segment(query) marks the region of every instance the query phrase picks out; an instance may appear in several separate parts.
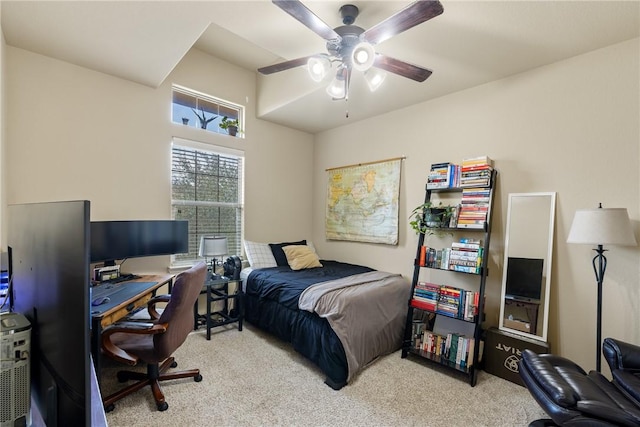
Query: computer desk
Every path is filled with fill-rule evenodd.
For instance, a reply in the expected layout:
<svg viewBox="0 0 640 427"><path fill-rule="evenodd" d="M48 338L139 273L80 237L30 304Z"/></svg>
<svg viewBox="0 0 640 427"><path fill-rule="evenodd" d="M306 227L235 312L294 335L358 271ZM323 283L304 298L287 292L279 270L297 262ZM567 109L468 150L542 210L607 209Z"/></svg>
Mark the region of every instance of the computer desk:
<svg viewBox="0 0 640 427"><path fill-rule="evenodd" d="M120 320L139 308L146 307L148 301L154 296L157 289L166 284L171 288L174 275L168 274L161 275L144 275L130 281L121 282L113 285L108 291L110 301L97 306L90 305L91 319L91 351L93 358L95 370L99 381L101 372L101 337L103 329ZM100 291L104 291L103 285L99 285ZM92 301L97 297L92 293Z"/></svg>

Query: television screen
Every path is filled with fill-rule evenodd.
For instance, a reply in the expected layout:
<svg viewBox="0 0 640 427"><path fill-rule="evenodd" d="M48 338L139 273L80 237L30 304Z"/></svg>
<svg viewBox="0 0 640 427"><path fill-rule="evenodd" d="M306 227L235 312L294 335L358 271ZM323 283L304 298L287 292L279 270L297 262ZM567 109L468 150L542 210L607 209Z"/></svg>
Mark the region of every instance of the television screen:
<svg viewBox="0 0 640 427"><path fill-rule="evenodd" d="M544 259L523 258L509 257L508 261L505 293L507 298L530 300L540 300L541 296Z"/></svg>
<svg viewBox="0 0 640 427"><path fill-rule="evenodd" d="M160 220L135 220L133 221L94 221L90 222L91 232L91 263L105 262L105 265L113 265L115 260L139 257L177 254L182 253L188 253L188 221Z"/></svg>

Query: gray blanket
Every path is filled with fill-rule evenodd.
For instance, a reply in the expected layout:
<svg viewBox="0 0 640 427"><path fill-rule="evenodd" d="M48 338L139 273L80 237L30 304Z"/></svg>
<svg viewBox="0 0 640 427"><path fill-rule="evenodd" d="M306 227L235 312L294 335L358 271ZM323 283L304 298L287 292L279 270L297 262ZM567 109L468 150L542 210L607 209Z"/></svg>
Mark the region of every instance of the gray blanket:
<svg viewBox="0 0 640 427"><path fill-rule="evenodd" d="M315 312L321 317L326 318L343 345L348 365L348 382L364 367L379 356L390 353L400 348L402 344L410 290L410 284L401 275L378 271L373 271L313 285L302 292L299 299L299 308L311 312Z"/></svg>

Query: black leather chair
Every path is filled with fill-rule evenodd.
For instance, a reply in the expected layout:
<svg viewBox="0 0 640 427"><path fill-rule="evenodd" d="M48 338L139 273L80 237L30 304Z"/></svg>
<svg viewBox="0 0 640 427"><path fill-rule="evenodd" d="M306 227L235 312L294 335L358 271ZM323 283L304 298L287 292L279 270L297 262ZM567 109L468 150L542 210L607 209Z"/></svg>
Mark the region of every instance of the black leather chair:
<svg viewBox="0 0 640 427"><path fill-rule="evenodd" d="M640 426L640 347L607 337L603 345L603 352L612 372L613 380L609 380L599 372L593 371L586 373L580 366L565 358L550 354L537 354L530 350L524 350L519 366L520 375L529 391L550 418L535 421L529 426Z"/></svg>
<svg viewBox="0 0 640 427"><path fill-rule="evenodd" d="M175 278L171 295L156 296L149 301L148 310L152 321L148 323L132 322L122 322L106 328L102 335L102 342L104 354L120 362L133 366L141 362L146 364L148 372L119 371L117 375L119 381L137 380L132 384L103 399L103 404L107 412L114 410L114 403L120 399L149 385L159 411L167 410L168 406L160 385L160 381L191 377L197 382L203 380L198 369L177 372L168 370L177 366L172 354L183 344L193 327L193 306L205 281L207 265L199 263L190 269L181 273ZM156 309L156 304L161 302L168 303L160 315Z"/></svg>

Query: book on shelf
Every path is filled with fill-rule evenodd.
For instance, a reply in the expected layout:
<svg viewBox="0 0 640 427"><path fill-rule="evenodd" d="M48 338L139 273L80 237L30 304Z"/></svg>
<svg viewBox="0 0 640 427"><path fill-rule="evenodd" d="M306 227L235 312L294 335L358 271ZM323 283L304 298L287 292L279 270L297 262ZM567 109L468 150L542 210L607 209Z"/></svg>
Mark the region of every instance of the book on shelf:
<svg viewBox="0 0 640 427"><path fill-rule="evenodd" d="M481 156L480 156L463 159L461 165L462 167L481 166L485 165L493 167L494 162L493 161L489 156L485 155Z"/></svg>
<svg viewBox="0 0 640 427"><path fill-rule="evenodd" d="M458 249L462 250L466 249L469 250L478 250L481 246L481 242L479 241L471 241L460 239L460 241L451 243L451 247L454 249Z"/></svg>
<svg viewBox="0 0 640 427"><path fill-rule="evenodd" d="M470 159L463 160L460 170L460 187L464 188L467 187L489 187L491 180L493 169L493 161L484 155L482 158Z"/></svg>
<svg viewBox="0 0 640 427"><path fill-rule="evenodd" d="M427 180L427 189L439 189L457 187L459 184L460 170L460 166L445 161L444 163L436 163L431 165Z"/></svg>
<svg viewBox="0 0 640 427"><path fill-rule="evenodd" d="M410 303L412 307L444 315L450 317L469 321L473 321L477 312L478 292L465 290L447 285L438 285L427 282L419 282L415 287L413 293L412 298Z"/></svg>

